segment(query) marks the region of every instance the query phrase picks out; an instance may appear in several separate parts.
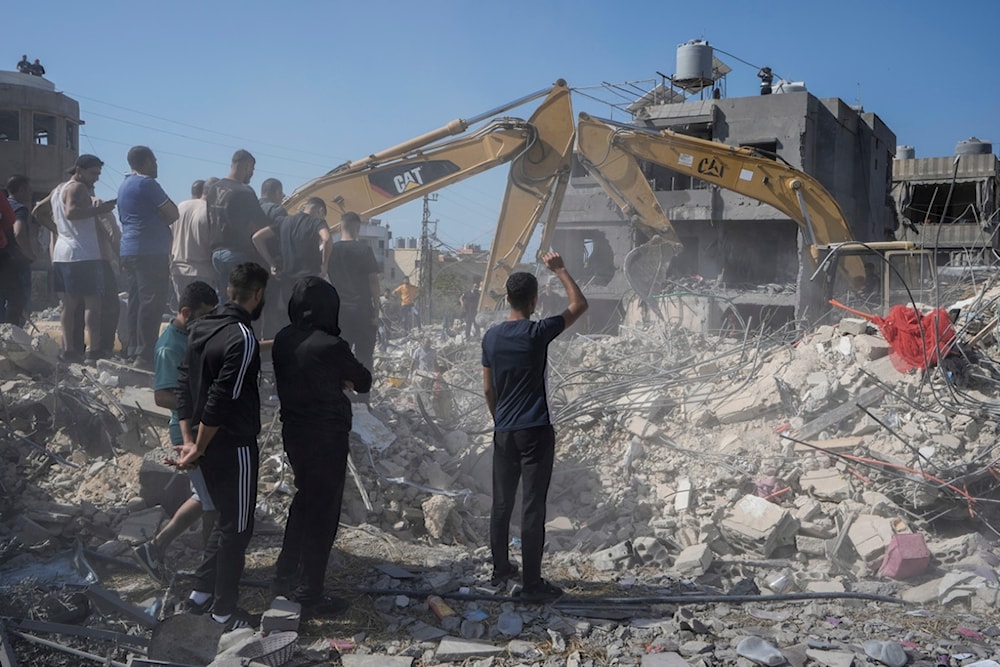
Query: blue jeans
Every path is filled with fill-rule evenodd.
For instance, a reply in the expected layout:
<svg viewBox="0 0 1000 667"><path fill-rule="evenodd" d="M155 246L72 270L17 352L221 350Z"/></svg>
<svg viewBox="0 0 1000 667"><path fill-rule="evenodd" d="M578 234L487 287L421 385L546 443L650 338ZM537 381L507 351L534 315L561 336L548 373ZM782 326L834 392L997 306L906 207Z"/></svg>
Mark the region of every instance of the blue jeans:
<svg viewBox="0 0 1000 667"><path fill-rule="evenodd" d="M216 288L220 298L220 302L224 302L228 300L227 293L227 289L231 272L240 264L248 262L253 262L257 259L240 251L227 248L219 248L213 251L212 258L212 263L216 276Z"/></svg>
<svg viewBox="0 0 1000 667"><path fill-rule="evenodd" d="M125 353L147 363L152 369L155 345L159 336L162 317L165 311L170 288L169 263L169 255L143 255L121 257L121 265L128 297L127 325L126 329L129 348Z"/></svg>

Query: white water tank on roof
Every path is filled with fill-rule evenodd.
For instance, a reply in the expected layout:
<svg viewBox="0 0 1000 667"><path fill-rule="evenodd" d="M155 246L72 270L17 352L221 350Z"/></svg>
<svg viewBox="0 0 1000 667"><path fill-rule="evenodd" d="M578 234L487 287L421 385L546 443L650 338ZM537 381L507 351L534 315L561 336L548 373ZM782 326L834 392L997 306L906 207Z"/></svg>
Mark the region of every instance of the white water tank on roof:
<svg viewBox="0 0 1000 667"><path fill-rule="evenodd" d="M983 141L975 137L971 137L967 140L960 141L956 144L955 155L970 155L987 154L992 153L992 143Z"/></svg>
<svg viewBox="0 0 1000 667"><path fill-rule="evenodd" d="M897 146L897 150L896 154L895 159L915 159L915 147L906 145L900 145L902 146Z"/></svg>
<svg viewBox="0 0 1000 667"><path fill-rule="evenodd" d="M780 80L774 87L774 94L801 92L805 92L807 89L806 85L804 81L790 81Z"/></svg>
<svg viewBox="0 0 1000 667"><path fill-rule="evenodd" d="M679 81L706 80L711 81L713 77L713 49L705 40L692 40L684 44L678 45L677 50L677 65L674 80Z"/></svg>

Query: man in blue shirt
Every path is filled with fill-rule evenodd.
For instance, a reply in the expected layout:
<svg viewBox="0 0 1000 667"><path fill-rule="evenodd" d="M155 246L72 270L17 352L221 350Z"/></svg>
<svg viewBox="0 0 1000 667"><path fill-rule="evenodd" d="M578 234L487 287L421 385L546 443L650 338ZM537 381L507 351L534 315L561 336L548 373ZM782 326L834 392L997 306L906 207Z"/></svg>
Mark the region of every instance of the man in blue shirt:
<svg viewBox="0 0 1000 667"><path fill-rule="evenodd" d="M170 225L180 217L177 206L166 194L156 180L158 173L157 161L151 149L145 146L135 146L129 150L127 160L133 171L125 177L118 191L118 209L122 232L120 246L121 264L128 294L127 331L128 349L126 355L134 358L134 365L144 370L153 370L154 348L159 335L161 319L166 307L170 285L170 256L172 241Z"/></svg>
<svg viewBox="0 0 1000 667"><path fill-rule="evenodd" d="M181 293L177 315L159 337L155 347L154 401L158 406L170 409L169 435L172 445L177 446L183 444L176 404L175 390L178 383L179 367L184 357L188 342L188 324L210 312L219 302L215 288L202 281L195 281L188 284ZM203 519L203 534L207 540L214 524L214 508L200 469L194 468L188 473L193 495L175 513L168 524L151 540L138 546L134 551L137 558L150 575L162 583L167 583L163 563L166 550L170 543L206 513L213 513Z"/></svg>
<svg viewBox="0 0 1000 667"><path fill-rule="evenodd" d="M588 308L588 302L566 269L560 254L551 252L542 257L546 267L557 276L567 292L570 305L560 314L537 321L530 319L537 306L538 284L535 276L522 272L510 274L506 284L507 299L511 309L508 319L486 331L482 343L484 393L494 421L493 492L490 527L493 573L492 584L497 585L517 574L518 567L509 560L509 530L518 484L523 476L521 533L523 566L521 599L526 602L548 602L559 597L563 590L541 578L546 501L554 460L555 437L548 410L546 391L547 348L550 342L579 319Z"/></svg>

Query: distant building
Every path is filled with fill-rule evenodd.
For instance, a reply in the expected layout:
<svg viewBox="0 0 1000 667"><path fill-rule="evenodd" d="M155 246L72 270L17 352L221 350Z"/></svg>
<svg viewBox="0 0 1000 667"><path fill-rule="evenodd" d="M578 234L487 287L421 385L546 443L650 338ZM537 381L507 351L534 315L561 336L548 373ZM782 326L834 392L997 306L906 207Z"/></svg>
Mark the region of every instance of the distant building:
<svg viewBox="0 0 1000 667"><path fill-rule="evenodd" d="M899 239L919 242L925 247L938 249L938 264L988 264L992 249L999 249L997 219L1000 208L1000 160L992 153L992 144L972 138L958 143L955 156L916 158L914 148L901 146L892 167L892 195L900 218Z"/></svg>
<svg viewBox="0 0 1000 667"><path fill-rule="evenodd" d="M23 174L29 177L33 188L33 197L36 201L46 195L57 185L67 179L66 171L73 166L79 153L79 127L81 123L78 102L55 89L54 84L41 76L26 76L18 72L0 71L0 179L6 180L11 174Z"/></svg>

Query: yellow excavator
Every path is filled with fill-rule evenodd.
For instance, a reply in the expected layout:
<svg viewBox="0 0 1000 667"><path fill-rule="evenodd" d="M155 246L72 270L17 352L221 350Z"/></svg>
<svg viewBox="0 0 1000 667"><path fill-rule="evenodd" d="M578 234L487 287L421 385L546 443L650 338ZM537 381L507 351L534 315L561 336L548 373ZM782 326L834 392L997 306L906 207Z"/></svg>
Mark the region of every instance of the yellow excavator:
<svg viewBox="0 0 1000 667"><path fill-rule="evenodd" d="M653 236L651 240L628 253L623 268L627 279L640 298L649 299L662 285L662 278L671 260L683 247L642 171L642 162L654 163L771 205L797 223L805 236L813 262L809 282L823 275L824 288L815 295L822 301L811 306L823 306L831 298L872 306L876 294L883 315L892 304L926 300L934 282L932 254L910 242L883 241L863 243L856 241L836 199L814 178L753 148L731 146L666 130L656 131L580 114L577 129L577 153L578 159L629 219ZM866 292L869 296L860 300L851 296Z"/></svg>
<svg viewBox="0 0 1000 667"><path fill-rule="evenodd" d="M457 119L440 128L359 160L346 163L299 188L284 201L285 208L293 212L310 197L322 197L332 214L331 227L339 228L339 212L355 211L365 220L444 187L507 162L511 163L506 190L481 292L480 311L494 308L503 298L506 278L521 259L546 205L550 208L541 247L546 249L569 177L575 133L570 91L565 81L560 79L549 89L542 90L468 119ZM498 115L541 97L545 98L527 121ZM489 123L467 136L451 138L488 119Z"/></svg>

